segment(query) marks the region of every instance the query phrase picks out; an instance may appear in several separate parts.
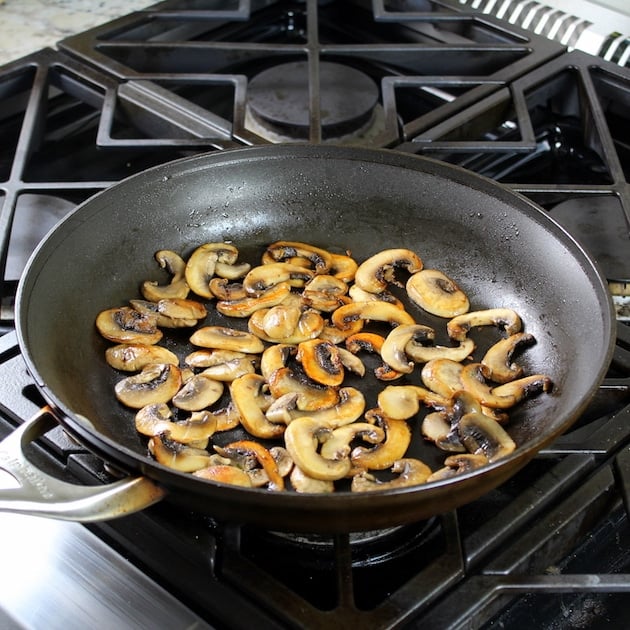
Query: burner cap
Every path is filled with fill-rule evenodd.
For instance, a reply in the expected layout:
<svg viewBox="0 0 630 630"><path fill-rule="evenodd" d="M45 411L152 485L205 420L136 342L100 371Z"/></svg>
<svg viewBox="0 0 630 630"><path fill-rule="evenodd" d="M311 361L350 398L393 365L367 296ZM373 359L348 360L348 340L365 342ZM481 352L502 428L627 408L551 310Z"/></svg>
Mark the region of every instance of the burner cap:
<svg viewBox="0 0 630 630"><path fill-rule="evenodd" d="M248 84L248 103L251 113L259 123L273 131L298 139L308 139L310 123L309 100L309 74L307 61L299 61L277 65L258 74ZM369 121L378 100L378 86L369 76L353 68L338 63L322 62L319 69L320 77L320 105L323 139L335 138L357 131Z"/></svg>

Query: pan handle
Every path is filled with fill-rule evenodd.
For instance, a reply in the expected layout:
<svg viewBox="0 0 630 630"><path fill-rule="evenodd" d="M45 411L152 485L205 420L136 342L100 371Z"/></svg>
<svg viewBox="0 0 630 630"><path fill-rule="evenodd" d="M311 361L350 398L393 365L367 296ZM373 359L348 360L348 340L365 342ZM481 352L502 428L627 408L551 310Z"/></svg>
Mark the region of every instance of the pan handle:
<svg viewBox="0 0 630 630"><path fill-rule="evenodd" d="M88 522L112 519L141 510L155 503L164 497L167 492L145 477L126 478L109 484L96 486L83 486L62 481L43 472L24 456L24 447L57 425L49 406L45 406L0 443L0 468L11 475L20 487L0 488L0 512L11 512L71 521Z"/></svg>

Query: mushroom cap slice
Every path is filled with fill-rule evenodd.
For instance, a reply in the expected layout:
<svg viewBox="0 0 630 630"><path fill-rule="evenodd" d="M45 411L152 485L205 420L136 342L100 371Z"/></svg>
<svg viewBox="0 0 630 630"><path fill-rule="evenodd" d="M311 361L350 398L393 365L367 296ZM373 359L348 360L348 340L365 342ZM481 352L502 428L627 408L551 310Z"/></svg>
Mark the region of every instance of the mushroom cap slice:
<svg viewBox="0 0 630 630"><path fill-rule="evenodd" d="M195 412L188 419L179 421L173 421L171 412L168 406L163 403L148 405L139 410L135 417L135 425L138 432L151 437L167 432L172 440L185 444L195 443L209 438L215 433L217 426L217 417L207 411Z"/></svg>
<svg viewBox="0 0 630 630"><path fill-rule="evenodd" d="M489 348L480 362L489 370L489 376L491 380L497 383L505 383L520 378L523 374L523 368L512 362L512 355L518 348L531 345L535 343L535 339L533 335L523 332L519 332L502 339Z"/></svg>
<svg viewBox="0 0 630 630"><path fill-rule="evenodd" d="M301 379L292 368L284 367L277 370L268 378L269 388L275 398L278 398L283 395L292 392L297 393L297 408L303 411L314 411L336 405L339 401L339 393L337 387L323 386L314 382L305 377Z"/></svg>
<svg viewBox="0 0 630 630"><path fill-rule="evenodd" d="M453 280L441 271L433 269L423 269L411 275L406 284L406 290L409 297L415 304L427 312L440 317L451 318L467 312L471 306L467 296Z"/></svg>
<svg viewBox="0 0 630 630"><path fill-rule="evenodd" d="M423 268L422 260L416 253L408 249L399 248L384 250L375 254L360 264L355 274L355 284L360 288L371 293L380 293L385 290L390 283L399 284L395 278L395 269L404 268L410 273L415 273Z"/></svg>
<svg viewBox="0 0 630 630"><path fill-rule="evenodd" d="M411 458L403 458L394 462L391 468L391 472L399 476L389 481L379 481L372 475L366 471L362 471L353 477L351 486L351 490L355 492L361 492L381 490L389 490L398 488L409 487L422 484L426 482L433 472L423 461Z"/></svg>
<svg viewBox="0 0 630 630"><path fill-rule="evenodd" d="M386 337L381 348L381 356L384 361L396 371L407 374L412 372L414 367L413 361L410 361L406 351L407 345L412 341L421 339L424 340L432 340L435 334L434 330L428 326L417 324L401 325L393 329Z"/></svg>
<svg viewBox="0 0 630 630"><path fill-rule="evenodd" d="M522 323L520 316L514 310L507 308L496 308L476 311L471 311L453 318L447 323L447 332L450 338L461 342L465 339L471 328L481 326L496 326L504 328L507 335L511 335L521 331Z"/></svg>
<svg viewBox="0 0 630 630"><path fill-rule="evenodd" d="M323 274L328 272L332 266L333 262L333 255L328 251L306 243L294 241L276 241L268 246L265 253L268 260L279 261L295 258L302 258L308 260L313 269L319 274Z"/></svg>
<svg viewBox="0 0 630 630"><path fill-rule="evenodd" d="M259 443L251 440L240 440L229 444L224 447L219 447L215 446L215 450L224 457L230 458L234 457L248 459L254 458L264 471L267 481L268 490L283 491L285 486L283 477L279 469L278 464L269 450Z"/></svg>
<svg viewBox="0 0 630 630"><path fill-rule="evenodd" d="M407 356L418 363L425 363L437 359L447 359L457 362L461 362L468 358L474 351L476 346L475 342L471 338L467 338L458 345L453 347L437 345L436 346L424 345L413 338L407 343L404 349Z"/></svg>
<svg viewBox="0 0 630 630"><path fill-rule="evenodd" d="M464 389L461 378L463 367L461 363L448 359L441 358L429 361L423 367L421 371L421 379L424 385L432 391L446 398L450 398L456 392Z"/></svg>
<svg viewBox="0 0 630 630"><path fill-rule="evenodd" d="M171 364L158 363L145 366L140 373L124 378L115 385L115 393L118 400L130 408L138 409L153 403L166 403L170 401L180 388L182 381L180 368Z"/></svg>
<svg viewBox="0 0 630 630"><path fill-rule="evenodd" d="M403 420L411 418L419 412L421 402L430 407L438 409L445 409L449 404L449 399L426 389L420 386L408 385L391 385L384 388L379 394L377 400L379 407L386 417L390 418Z"/></svg>
<svg viewBox="0 0 630 630"><path fill-rule="evenodd" d="M166 348L157 345L137 344L119 344L107 348L105 355L107 363L114 368L123 371L134 372L142 370L145 366L151 363L170 363L174 365L179 365L179 358L171 351Z"/></svg>
<svg viewBox="0 0 630 630"><path fill-rule="evenodd" d="M332 436L332 428L325 423L318 422L308 417L301 417L290 423L285 431L285 445L296 465L308 476L325 481L333 481L344 478L351 471L351 463L349 458L335 460L324 458L317 450L319 444Z"/></svg>
<svg viewBox="0 0 630 630"><path fill-rule="evenodd" d="M351 452L351 444L355 439L359 438L371 444L379 444L385 439L385 432L382 427L366 422L354 422L349 424L333 429L332 434L322 445L320 454L327 459L339 460L348 457Z"/></svg>
<svg viewBox="0 0 630 630"><path fill-rule="evenodd" d="M331 320L334 326L342 330L346 330L353 327L354 323L358 320L363 322L368 321L378 321L387 323L393 326L408 325L413 325L415 322L412 316L404 310L390 303L377 300L376 301L354 302L341 306L332 313Z"/></svg>
<svg viewBox="0 0 630 630"><path fill-rule="evenodd" d="M221 300L217 302L216 307L217 311L226 316L243 318L249 317L255 312L275 306L279 305L287 296L291 290L289 283L285 282L280 282L256 294L231 300Z"/></svg>
<svg viewBox="0 0 630 630"><path fill-rule="evenodd" d="M189 411L200 411L214 404L223 394L224 386L222 382L213 379L203 373L192 376L177 392L172 398L173 405L178 408Z"/></svg>
<svg viewBox="0 0 630 630"><path fill-rule="evenodd" d="M243 287L249 293L255 295L259 295L264 292L279 284L285 284L291 287L296 287L301 288L314 277L314 272L301 266L285 262L274 262L276 263L267 264L252 268L243 279Z"/></svg>
<svg viewBox="0 0 630 630"><path fill-rule="evenodd" d="M107 339L116 343L155 344L162 338L163 334L157 327L157 313L143 313L131 307L120 307L105 310L99 313L96 318L96 326L100 334Z"/></svg>
<svg viewBox="0 0 630 630"><path fill-rule="evenodd" d="M344 367L339 354L337 346L326 340L314 339L299 343L296 359L301 362L303 368L307 376L311 379L323 385L332 386L338 386L342 384L345 374Z"/></svg>

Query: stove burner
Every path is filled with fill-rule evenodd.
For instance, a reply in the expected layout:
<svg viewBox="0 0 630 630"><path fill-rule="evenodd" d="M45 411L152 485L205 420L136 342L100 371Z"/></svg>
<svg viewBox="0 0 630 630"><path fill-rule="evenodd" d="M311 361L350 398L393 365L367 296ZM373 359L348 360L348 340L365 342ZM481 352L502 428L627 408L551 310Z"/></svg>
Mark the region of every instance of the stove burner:
<svg viewBox="0 0 630 630"><path fill-rule="evenodd" d="M311 121L310 106L309 69L306 60L277 65L261 72L250 81L248 91L248 109L254 121L266 131L295 140L308 140ZM369 76L353 68L338 63L322 62L319 67L320 79L320 103L322 139L338 138L359 132L371 123L377 103L379 92L377 86Z"/></svg>

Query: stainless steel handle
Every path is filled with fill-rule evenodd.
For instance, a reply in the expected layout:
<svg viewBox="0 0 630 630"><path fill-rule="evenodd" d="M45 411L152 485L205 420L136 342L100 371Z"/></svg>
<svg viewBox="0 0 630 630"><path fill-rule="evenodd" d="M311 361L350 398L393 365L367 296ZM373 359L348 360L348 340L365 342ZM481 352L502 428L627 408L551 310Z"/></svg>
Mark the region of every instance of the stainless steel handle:
<svg viewBox="0 0 630 630"><path fill-rule="evenodd" d="M155 503L164 497L167 492L145 477L130 477L110 484L94 486L82 486L59 480L40 470L24 454L24 447L45 433L56 425L53 414L49 407L44 407L0 443L0 468L10 474L20 486L0 489L0 511L19 513L71 521L87 522L112 519L141 510Z"/></svg>

